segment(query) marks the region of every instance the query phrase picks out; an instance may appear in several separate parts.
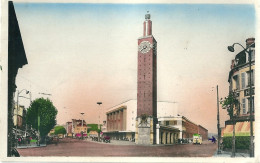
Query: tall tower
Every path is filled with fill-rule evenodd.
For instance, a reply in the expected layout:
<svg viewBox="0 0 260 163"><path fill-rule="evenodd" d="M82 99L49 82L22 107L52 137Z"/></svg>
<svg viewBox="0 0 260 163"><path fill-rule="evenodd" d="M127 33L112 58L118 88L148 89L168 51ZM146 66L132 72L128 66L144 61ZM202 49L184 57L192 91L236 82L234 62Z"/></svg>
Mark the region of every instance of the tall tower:
<svg viewBox="0 0 260 163"><path fill-rule="evenodd" d="M152 34L152 22L150 19L151 16L148 12L145 16L145 20L143 24L143 36L138 39L138 63L137 94L137 121L136 134L137 144L155 144L156 129L157 117L157 58L157 43L155 39Z"/></svg>

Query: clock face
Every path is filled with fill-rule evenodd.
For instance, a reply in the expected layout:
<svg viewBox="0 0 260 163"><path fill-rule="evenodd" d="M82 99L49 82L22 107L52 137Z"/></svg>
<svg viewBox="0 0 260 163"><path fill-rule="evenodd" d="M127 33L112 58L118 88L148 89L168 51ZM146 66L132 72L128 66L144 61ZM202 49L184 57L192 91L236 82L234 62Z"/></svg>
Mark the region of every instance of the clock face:
<svg viewBox="0 0 260 163"><path fill-rule="evenodd" d="M139 51L144 54L150 51L150 50L153 46L152 45L149 41L143 41L139 44L138 49Z"/></svg>

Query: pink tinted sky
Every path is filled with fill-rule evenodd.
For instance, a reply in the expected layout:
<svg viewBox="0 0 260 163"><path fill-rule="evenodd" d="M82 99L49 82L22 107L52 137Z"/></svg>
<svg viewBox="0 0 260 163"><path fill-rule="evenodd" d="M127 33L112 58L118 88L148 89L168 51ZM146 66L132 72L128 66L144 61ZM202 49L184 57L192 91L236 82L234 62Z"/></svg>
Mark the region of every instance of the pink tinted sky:
<svg viewBox="0 0 260 163"><path fill-rule="evenodd" d="M216 93L216 85L219 85L220 98L228 95L228 84L227 79L231 61L235 54L228 52L227 46L236 42L245 43L246 38L255 36L255 11L253 5L204 5L198 4L194 5L180 4L69 4L15 3L15 7L29 64L19 70L17 77L17 85L19 90L26 88L31 91L33 99L44 96L50 98L58 110L57 123L62 124L73 118L82 118L81 112L85 113L84 118L89 123L97 123L100 112L103 118L105 110L128 99L136 99L137 89L137 38L142 36L142 25L146 11L149 10L152 16L153 26L153 34L158 43L158 61L157 65L158 81L158 100L178 102L179 112L192 121L205 127L211 132L216 132L217 121L216 114L217 110ZM228 117L226 111L220 108L221 126L224 126L224 122ZM27 99L20 100L26 106L30 105ZM39 92L49 93L53 96L40 95ZM98 101L104 102L101 106L96 105ZM237 47L237 51L242 50Z"/></svg>

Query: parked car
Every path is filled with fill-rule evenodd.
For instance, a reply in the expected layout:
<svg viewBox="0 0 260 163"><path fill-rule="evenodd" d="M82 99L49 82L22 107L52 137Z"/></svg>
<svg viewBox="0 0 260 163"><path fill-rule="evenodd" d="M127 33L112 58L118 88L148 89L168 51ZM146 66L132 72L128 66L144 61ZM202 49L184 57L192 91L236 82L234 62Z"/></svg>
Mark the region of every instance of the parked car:
<svg viewBox="0 0 260 163"><path fill-rule="evenodd" d="M106 143L110 143L110 137L108 136L104 136L103 142L104 141Z"/></svg>
<svg viewBox="0 0 260 163"><path fill-rule="evenodd" d="M63 139L64 135L63 137L63 134L58 134L59 139Z"/></svg>

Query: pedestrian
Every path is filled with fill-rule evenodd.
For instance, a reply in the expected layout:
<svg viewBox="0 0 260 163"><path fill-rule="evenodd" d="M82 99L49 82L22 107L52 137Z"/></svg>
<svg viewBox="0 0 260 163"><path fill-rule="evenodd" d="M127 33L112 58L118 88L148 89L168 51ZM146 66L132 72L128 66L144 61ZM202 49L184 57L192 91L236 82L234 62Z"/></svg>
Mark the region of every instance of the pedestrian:
<svg viewBox="0 0 260 163"><path fill-rule="evenodd" d="M18 141L19 147L21 144L21 136L20 138L19 136Z"/></svg>
<svg viewBox="0 0 260 163"><path fill-rule="evenodd" d="M30 145L32 138L33 137L29 137L29 145Z"/></svg>
<svg viewBox="0 0 260 163"><path fill-rule="evenodd" d="M216 140L214 136L212 136L212 141L215 145L216 141Z"/></svg>

